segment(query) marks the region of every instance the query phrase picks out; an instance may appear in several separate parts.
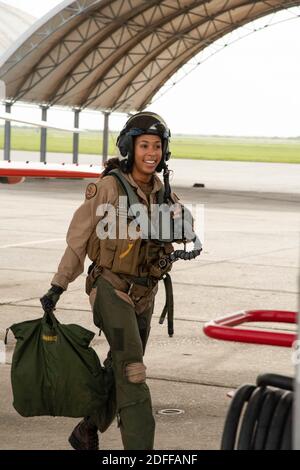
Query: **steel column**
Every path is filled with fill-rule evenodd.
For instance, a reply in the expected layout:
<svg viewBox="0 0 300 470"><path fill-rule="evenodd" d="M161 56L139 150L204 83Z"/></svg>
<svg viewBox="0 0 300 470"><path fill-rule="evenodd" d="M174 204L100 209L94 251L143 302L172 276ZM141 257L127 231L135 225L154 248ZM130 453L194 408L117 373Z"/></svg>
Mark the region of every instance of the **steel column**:
<svg viewBox="0 0 300 470"><path fill-rule="evenodd" d="M42 127L41 130L40 150L40 162L45 163L46 163L46 158L47 138L47 128ZM49 106L45 105L41 105L40 107L42 111L42 121L47 121L47 113Z"/></svg>
<svg viewBox="0 0 300 470"><path fill-rule="evenodd" d="M74 133L73 136L73 164L78 164L79 162L79 135L78 133ZM79 128L79 117L81 110L81 109L74 108L74 128Z"/></svg>
<svg viewBox="0 0 300 470"><path fill-rule="evenodd" d="M4 160L8 161L10 160L11 144L11 122L9 121L5 121L5 125L4 144ZM12 102L5 102L5 112L10 113L11 113Z"/></svg>
<svg viewBox="0 0 300 470"><path fill-rule="evenodd" d="M104 121L103 140L102 163L104 167L104 163L107 161L108 155L108 149L109 129L109 120L110 112L103 112L104 116Z"/></svg>

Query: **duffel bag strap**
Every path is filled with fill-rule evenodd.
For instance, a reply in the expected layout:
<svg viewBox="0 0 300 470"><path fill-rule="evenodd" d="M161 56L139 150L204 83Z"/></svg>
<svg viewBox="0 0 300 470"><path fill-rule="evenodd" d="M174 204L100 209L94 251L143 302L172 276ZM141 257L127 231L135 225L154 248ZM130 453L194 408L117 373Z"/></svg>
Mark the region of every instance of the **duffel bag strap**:
<svg viewBox="0 0 300 470"><path fill-rule="evenodd" d="M54 311L47 311L49 312L45 312L42 321L43 323L47 323L54 327L57 327L58 323L59 323L53 312Z"/></svg>
<svg viewBox="0 0 300 470"><path fill-rule="evenodd" d="M4 344L7 345L8 331L9 333L10 327L8 327L7 329L6 327L6 332L4 340Z"/></svg>

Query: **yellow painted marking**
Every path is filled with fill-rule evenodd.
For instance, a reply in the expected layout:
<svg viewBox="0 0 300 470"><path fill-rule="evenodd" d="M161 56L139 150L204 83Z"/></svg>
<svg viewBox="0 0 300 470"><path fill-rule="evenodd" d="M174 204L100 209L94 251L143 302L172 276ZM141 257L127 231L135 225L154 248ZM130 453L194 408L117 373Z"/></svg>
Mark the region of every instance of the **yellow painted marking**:
<svg viewBox="0 0 300 470"><path fill-rule="evenodd" d="M129 245L127 249L127 250L120 254L119 258L122 259L126 257L130 252L134 244L135 243L129 243Z"/></svg>
<svg viewBox="0 0 300 470"><path fill-rule="evenodd" d="M57 336L52 336L42 335L42 339L47 342L56 342L57 340Z"/></svg>

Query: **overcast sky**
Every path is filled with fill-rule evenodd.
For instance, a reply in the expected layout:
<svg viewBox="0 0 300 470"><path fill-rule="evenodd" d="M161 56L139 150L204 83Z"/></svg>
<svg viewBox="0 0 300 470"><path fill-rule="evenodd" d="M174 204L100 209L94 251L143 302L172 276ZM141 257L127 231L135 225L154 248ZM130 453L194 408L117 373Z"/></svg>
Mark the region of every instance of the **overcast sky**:
<svg viewBox="0 0 300 470"><path fill-rule="evenodd" d="M267 28L237 42L226 48L209 59L152 105L149 109L162 115L168 123L172 133L190 133L199 134L261 136L300 136L300 94L299 90L300 76L300 18ZM56 0L0 0L5 3L19 8L35 16L40 17L61 2ZM82 113L81 126L96 128L98 119L94 115ZM111 128L120 129L125 117L117 116L111 119ZM67 113L62 117L54 117L66 124L66 115L72 125L72 115ZM40 119L39 110L31 116ZM99 116L100 126L103 118Z"/></svg>

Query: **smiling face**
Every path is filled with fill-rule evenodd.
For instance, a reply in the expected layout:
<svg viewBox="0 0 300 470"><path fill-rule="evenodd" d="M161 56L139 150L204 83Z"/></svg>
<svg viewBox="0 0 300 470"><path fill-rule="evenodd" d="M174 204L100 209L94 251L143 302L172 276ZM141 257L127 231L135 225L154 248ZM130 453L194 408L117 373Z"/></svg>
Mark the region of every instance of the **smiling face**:
<svg viewBox="0 0 300 470"><path fill-rule="evenodd" d="M134 162L132 172L133 177L139 180L147 182L151 179L151 175L154 173L162 158L162 144L161 139L158 135L145 134L145 135L136 136L134 146Z"/></svg>

